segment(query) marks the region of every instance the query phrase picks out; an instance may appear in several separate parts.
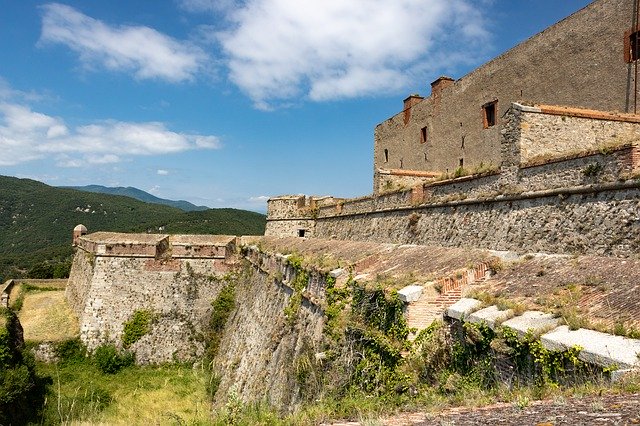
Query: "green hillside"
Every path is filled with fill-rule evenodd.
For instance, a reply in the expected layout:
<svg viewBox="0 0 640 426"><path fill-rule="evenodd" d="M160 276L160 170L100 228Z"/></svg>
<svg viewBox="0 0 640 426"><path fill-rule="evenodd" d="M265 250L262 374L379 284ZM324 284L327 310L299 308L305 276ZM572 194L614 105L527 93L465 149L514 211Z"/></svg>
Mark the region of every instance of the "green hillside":
<svg viewBox="0 0 640 426"><path fill-rule="evenodd" d="M72 254L71 243L72 229L78 224L83 223L90 231L157 232L164 227L162 232L243 235L261 235L264 231L266 217L258 213L233 209L210 209L203 211L185 212L176 208L158 204L147 203L124 196L107 195L49 186L33 180L0 176L0 279L29 275L29 271L43 264L49 266L68 263Z"/></svg>
<svg viewBox="0 0 640 426"><path fill-rule="evenodd" d="M184 211L202 211L209 210L209 208L205 206L197 206L185 200L179 200L177 201L160 198L134 187L107 187L99 185L88 185L86 186L80 186L60 187L63 188L104 194L119 195L130 197L148 203L161 204L175 207Z"/></svg>

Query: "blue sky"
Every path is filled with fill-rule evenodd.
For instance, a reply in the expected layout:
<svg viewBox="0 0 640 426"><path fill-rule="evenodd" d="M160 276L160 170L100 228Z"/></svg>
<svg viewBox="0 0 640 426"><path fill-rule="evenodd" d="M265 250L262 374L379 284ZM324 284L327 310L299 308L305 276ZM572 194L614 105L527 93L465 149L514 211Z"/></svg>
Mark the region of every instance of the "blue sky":
<svg viewBox="0 0 640 426"><path fill-rule="evenodd" d="M429 94L429 83L442 74L456 78L588 4L588 0L102 0L51 3L27 0L0 0L0 174L36 179L51 185L80 185L133 186L168 199L182 199L212 207L232 207L264 211L268 196L299 193L353 197L371 193L373 130L376 124L401 111L403 98L412 93Z"/></svg>

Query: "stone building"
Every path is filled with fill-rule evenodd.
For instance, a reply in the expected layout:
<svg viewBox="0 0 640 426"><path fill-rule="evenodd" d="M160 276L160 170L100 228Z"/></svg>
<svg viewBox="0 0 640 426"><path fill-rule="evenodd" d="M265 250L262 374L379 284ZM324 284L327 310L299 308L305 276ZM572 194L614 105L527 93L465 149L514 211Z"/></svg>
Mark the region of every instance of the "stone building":
<svg viewBox="0 0 640 426"><path fill-rule="evenodd" d="M427 97L412 95L406 98L401 112L377 125L375 131L374 154L374 193L384 192L402 187L407 187L445 173L452 175L463 168L469 171L499 167L501 162L500 151L500 137L505 123L504 116L513 102L529 105L534 104L563 105L596 110L634 113L636 108L636 39L638 30L636 0L595 0L594 2L457 80L447 77L440 77L431 84L431 94Z"/></svg>
<svg viewBox="0 0 640 426"><path fill-rule="evenodd" d="M328 238L350 240L482 248L502 250L630 256L640 251L640 116L637 111L638 48L640 41L637 0L598 0L457 80L442 76L432 83L430 97L412 95L405 99L403 111L378 125L375 130L373 194L351 199L296 196L275 197L269 200L265 235Z"/></svg>

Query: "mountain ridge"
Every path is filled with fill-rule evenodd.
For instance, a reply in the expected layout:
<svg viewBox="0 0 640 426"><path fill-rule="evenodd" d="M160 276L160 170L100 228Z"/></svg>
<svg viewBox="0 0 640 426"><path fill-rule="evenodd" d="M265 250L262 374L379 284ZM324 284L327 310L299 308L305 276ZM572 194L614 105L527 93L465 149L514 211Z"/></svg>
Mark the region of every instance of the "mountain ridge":
<svg viewBox="0 0 640 426"><path fill-rule="evenodd" d="M93 185L77 186L61 186L58 188L69 189L73 189L81 191L103 194L118 195L125 196L149 203L172 206L184 211L202 211L210 209L206 206L198 206L185 200L172 200L161 198L140 189L131 186L125 187L110 187L92 184Z"/></svg>

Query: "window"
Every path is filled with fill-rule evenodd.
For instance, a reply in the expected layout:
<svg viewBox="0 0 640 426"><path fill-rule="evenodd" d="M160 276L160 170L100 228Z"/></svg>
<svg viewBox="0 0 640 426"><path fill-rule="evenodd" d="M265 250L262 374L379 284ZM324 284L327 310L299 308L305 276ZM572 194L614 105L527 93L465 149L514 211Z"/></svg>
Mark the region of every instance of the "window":
<svg viewBox="0 0 640 426"><path fill-rule="evenodd" d="M627 31L625 39L625 61L629 63L638 60L640 57L640 51L639 53L640 45L640 31Z"/></svg>
<svg viewBox="0 0 640 426"><path fill-rule="evenodd" d="M306 230L304 229L298 229L298 237L305 237Z"/></svg>
<svg viewBox="0 0 640 426"><path fill-rule="evenodd" d="M497 110L497 99L496 101L490 102L482 106L483 116L483 128L488 128L493 126L496 124Z"/></svg>
<svg viewBox="0 0 640 426"><path fill-rule="evenodd" d="M389 160L389 156L388 149L384 149L384 161L386 164Z"/></svg>
<svg viewBox="0 0 640 426"><path fill-rule="evenodd" d="M427 141L427 127L425 126L426 127L422 127L420 133L420 143L426 143Z"/></svg>

